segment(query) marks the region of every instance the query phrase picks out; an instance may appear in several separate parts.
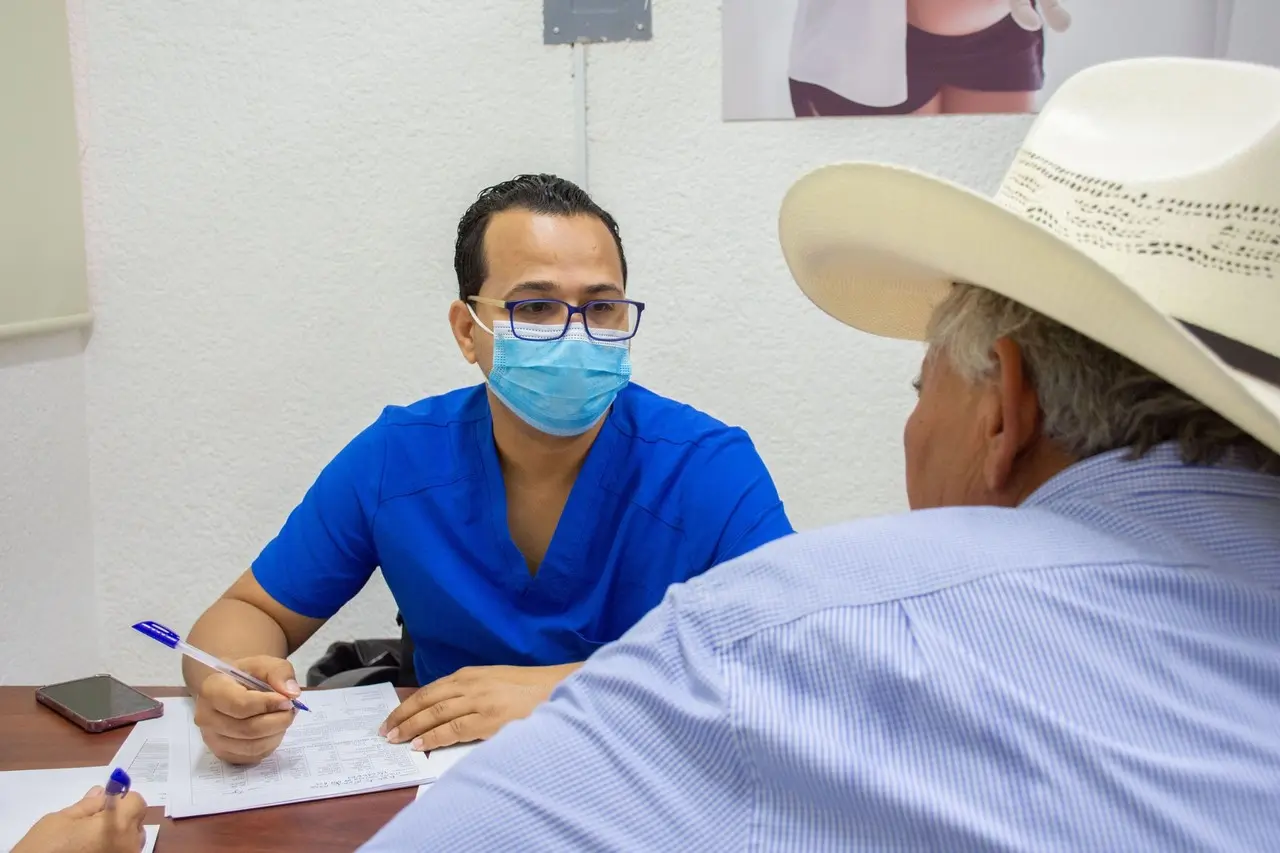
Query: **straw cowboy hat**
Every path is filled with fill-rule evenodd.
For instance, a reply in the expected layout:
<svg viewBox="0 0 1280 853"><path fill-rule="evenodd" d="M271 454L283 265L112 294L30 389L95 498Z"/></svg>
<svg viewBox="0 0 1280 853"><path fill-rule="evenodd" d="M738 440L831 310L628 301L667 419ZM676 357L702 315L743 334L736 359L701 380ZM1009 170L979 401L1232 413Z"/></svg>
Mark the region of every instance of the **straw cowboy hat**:
<svg viewBox="0 0 1280 853"><path fill-rule="evenodd" d="M910 169L871 163L838 164L818 169L800 179L787 193L779 215L782 253L802 291L823 311L856 328L882 336L923 340L932 310L955 281L980 286L1024 304L1148 368L1280 453L1280 69L1252 64L1183 58L1145 58L1096 65L1066 81L1040 112L994 199Z"/></svg>

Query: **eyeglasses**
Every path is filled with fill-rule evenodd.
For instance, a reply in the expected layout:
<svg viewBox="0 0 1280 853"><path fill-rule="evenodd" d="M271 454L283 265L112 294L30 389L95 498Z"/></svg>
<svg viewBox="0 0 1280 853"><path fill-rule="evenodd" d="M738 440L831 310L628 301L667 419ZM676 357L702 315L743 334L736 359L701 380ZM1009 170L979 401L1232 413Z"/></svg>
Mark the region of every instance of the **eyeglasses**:
<svg viewBox="0 0 1280 853"><path fill-rule="evenodd" d="M645 304L637 301L612 299L590 300L578 307L557 299L532 299L508 301L472 295L468 300L476 304L507 308L515 336L520 339L547 341L561 339L567 332L574 314L581 314L585 331L590 338L604 342L629 341L636 333Z"/></svg>

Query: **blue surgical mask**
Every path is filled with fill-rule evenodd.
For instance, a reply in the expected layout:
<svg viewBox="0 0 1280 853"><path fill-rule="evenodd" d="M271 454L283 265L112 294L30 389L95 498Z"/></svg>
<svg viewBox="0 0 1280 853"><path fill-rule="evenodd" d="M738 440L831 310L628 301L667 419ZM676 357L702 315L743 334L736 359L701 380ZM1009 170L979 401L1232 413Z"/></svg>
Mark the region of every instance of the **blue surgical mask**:
<svg viewBox="0 0 1280 853"><path fill-rule="evenodd" d="M629 381L632 372L628 341L609 342L591 339L580 323L572 323L563 338L555 340L527 340L515 336L510 323L498 324L490 331L472 312L473 319L494 337L493 363L488 378L489 389L506 407L531 427L545 434L564 437L582 435L597 423ZM542 327L529 326L531 336ZM526 324L516 324L523 331Z"/></svg>

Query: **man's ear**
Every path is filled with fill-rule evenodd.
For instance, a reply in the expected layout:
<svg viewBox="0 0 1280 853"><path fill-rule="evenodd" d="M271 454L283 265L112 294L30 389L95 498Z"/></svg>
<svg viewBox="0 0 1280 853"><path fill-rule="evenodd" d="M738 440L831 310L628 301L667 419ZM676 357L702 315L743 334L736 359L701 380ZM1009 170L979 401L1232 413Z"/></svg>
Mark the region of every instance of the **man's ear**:
<svg viewBox="0 0 1280 853"><path fill-rule="evenodd" d="M474 343L475 323L465 304L461 300L456 300L450 305L449 314L449 322L460 351L468 363L473 364L477 362Z"/></svg>
<svg viewBox="0 0 1280 853"><path fill-rule="evenodd" d="M1017 462L1027 450L1033 446L1038 436L1040 420L1039 402L1019 346L1008 338L1000 338L993 346L996 374L986 392L989 396L984 402L986 429L984 437L987 445L983 470L983 476L986 487L996 493L1002 492L1011 480Z"/></svg>

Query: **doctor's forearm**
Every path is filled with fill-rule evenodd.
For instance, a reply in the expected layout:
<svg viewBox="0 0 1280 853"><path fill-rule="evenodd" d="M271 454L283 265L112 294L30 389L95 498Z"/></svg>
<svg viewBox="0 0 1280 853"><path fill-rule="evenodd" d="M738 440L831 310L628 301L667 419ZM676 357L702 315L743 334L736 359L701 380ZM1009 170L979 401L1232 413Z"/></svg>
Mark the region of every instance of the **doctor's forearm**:
<svg viewBox="0 0 1280 853"><path fill-rule="evenodd" d="M188 640L192 645L228 662L243 658L258 655L286 658L289 653L288 641L284 631L271 616L249 603L231 598L221 598L204 613L192 628ZM188 688L194 692L212 670L188 658L183 659L183 675Z"/></svg>

